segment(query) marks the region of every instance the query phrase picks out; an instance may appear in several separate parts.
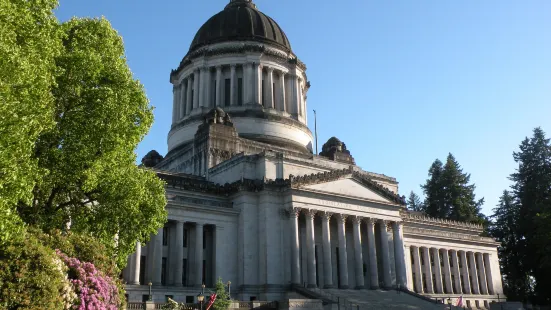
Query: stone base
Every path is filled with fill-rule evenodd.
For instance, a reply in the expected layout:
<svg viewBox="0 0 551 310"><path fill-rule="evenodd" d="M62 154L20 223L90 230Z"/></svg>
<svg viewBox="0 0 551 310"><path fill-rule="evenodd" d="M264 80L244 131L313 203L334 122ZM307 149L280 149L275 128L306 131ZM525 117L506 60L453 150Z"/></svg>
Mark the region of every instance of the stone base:
<svg viewBox="0 0 551 310"><path fill-rule="evenodd" d="M349 289L349 286L347 285L343 285L338 288L340 289Z"/></svg>
<svg viewBox="0 0 551 310"><path fill-rule="evenodd" d="M317 285L313 284L309 284L308 283L307 288L317 288Z"/></svg>
<svg viewBox="0 0 551 310"><path fill-rule="evenodd" d="M363 286L356 286L355 289L358 290L365 289L365 287Z"/></svg>
<svg viewBox="0 0 551 310"><path fill-rule="evenodd" d="M333 285L324 285L324 287L322 288L327 289L332 289L336 287Z"/></svg>
<svg viewBox="0 0 551 310"><path fill-rule="evenodd" d="M379 286L371 286L370 289L373 290L378 290L379 288Z"/></svg>

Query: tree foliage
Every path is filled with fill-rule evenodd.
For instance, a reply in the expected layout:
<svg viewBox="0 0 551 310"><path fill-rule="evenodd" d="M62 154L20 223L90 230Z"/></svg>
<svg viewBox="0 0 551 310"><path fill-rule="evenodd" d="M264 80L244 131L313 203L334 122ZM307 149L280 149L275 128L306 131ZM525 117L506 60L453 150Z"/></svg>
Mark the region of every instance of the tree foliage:
<svg viewBox="0 0 551 310"><path fill-rule="evenodd" d="M127 256L133 251L135 242L139 240L143 242L166 221L164 189L163 184L154 173L137 167L134 149L148 131L153 121L153 115L142 85L133 78L125 59L122 39L105 19L75 19L59 25L62 36L62 50L55 58L54 78L55 82L51 88L53 106L50 113L54 125L41 132L35 140L31 156L37 163L39 170L48 172L35 178L30 200L19 200L17 208L21 217L26 223L40 227L46 231L54 229L65 229L69 224L72 231L90 234L116 250L118 262L123 266Z"/></svg>
<svg viewBox="0 0 551 310"><path fill-rule="evenodd" d="M420 198L417 194L412 191L411 191L407 201L407 206L409 210L417 212L425 212L425 208L423 203L422 203Z"/></svg>
<svg viewBox="0 0 551 310"><path fill-rule="evenodd" d="M61 47L60 32L57 21L52 12L58 2L54 0L42 0L39 4L34 1L12 0L0 0L0 244L14 237L22 234L23 224L18 218L14 208L18 201L29 203L32 199L32 189L37 178L46 172L38 167L38 160L33 155L33 149L38 136L53 126L51 115L54 99L50 89L54 81L55 65L54 58L59 55Z"/></svg>
<svg viewBox="0 0 551 310"><path fill-rule="evenodd" d="M215 310L227 310L229 307L231 302L229 294L227 293L225 288L225 284L223 283L221 278L219 278L216 283L215 286L215 291L217 295L217 297L215 301L211 307Z"/></svg>
<svg viewBox="0 0 551 310"><path fill-rule="evenodd" d="M509 177L513 181L512 192L518 205L517 223L515 230L522 242L511 251L518 251L522 258L522 262L525 267L520 270L522 278L532 276L535 280L534 294L536 303L551 304L551 294L549 289L551 285L551 147L550 140L546 138L542 128L535 128L531 138L526 138L520 145L520 151L513 154L513 158L518 165L516 172ZM519 283L519 291L523 292L522 283Z"/></svg>
<svg viewBox="0 0 551 310"><path fill-rule="evenodd" d="M430 216L468 222L484 223L484 218L480 212L484 199L476 200L474 192L476 188L474 184L469 184L470 180L470 174L464 173L461 167L451 152L448 156L444 165L440 160L436 159L431 166L429 170L429 178L422 187L425 195L425 213Z"/></svg>

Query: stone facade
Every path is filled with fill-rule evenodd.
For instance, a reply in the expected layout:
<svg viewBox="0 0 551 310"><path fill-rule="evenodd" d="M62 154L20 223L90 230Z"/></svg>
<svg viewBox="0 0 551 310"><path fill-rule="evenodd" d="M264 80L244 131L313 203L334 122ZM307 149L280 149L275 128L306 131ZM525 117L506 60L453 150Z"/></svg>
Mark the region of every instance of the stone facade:
<svg viewBox="0 0 551 310"><path fill-rule="evenodd" d="M321 302L288 299L288 293L293 285L330 289L407 289L430 297L455 299L462 296L466 302L482 306L503 297L496 241L482 236L482 226L430 218L406 210L404 197L398 195L398 182L392 177L361 170L342 140L330 138L319 155L312 154L312 135L307 126L307 92L310 85L306 77L304 64L291 52L267 39L258 41L228 39L223 42L214 42L190 51L171 75L174 92L172 127L168 135L169 152L165 157L151 151L142 162L144 166L155 170L166 182L168 221L146 245L137 244L124 272L129 300L136 303L147 297L151 282L154 301L163 302L169 297L182 302L193 302L202 284L212 288L218 278L231 282L232 297L242 300L286 300L289 308L321 308ZM242 5L255 10L250 1L236 0L231 2L232 10Z"/></svg>

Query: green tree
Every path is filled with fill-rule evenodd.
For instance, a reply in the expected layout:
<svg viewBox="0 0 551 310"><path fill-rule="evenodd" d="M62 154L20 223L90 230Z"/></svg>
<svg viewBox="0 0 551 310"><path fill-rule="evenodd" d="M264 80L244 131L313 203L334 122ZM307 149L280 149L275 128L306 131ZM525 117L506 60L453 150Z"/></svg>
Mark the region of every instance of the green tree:
<svg viewBox="0 0 551 310"><path fill-rule="evenodd" d="M500 198L499 203L493 210L492 221L489 227L489 232L491 236L501 243L498 249L501 271L503 278L504 292L508 299L514 301L522 301L531 293L530 280L526 263L525 241L519 233L520 214L519 205L509 191L505 190Z"/></svg>
<svg viewBox="0 0 551 310"><path fill-rule="evenodd" d="M427 179L425 184L421 186L425 195L425 199L424 204L425 209L424 212L429 216L442 218L447 216L447 212L443 208L443 203L444 195L442 185L443 163L437 158L432 164L428 171L429 179Z"/></svg>
<svg viewBox="0 0 551 310"><path fill-rule="evenodd" d="M474 222L482 224L486 222L485 218L480 212L484 199L476 200L474 191L476 187L474 184L469 184L470 180L470 174L464 173L461 167L451 152L447 157L445 165L438 159L434 161L429 170L429 178L422 187L425 194L425 211L428 215L433 217L444 218L460 221Z"/></svg>
<svg viewBox="0 0 551 310"><path fill-rule="evenodd" d="M513 154L514 159L518 166L517 171L511 175L510 179L514 182L512 190L520 206L518 227L520 236L525 240L525 246L519 250L525 254L524 261L530 271L530 275L534 277L536 283L535 287L536 301L543 304L551 304L551 293L549 289L551 285L551 167L551 147L550 140L546 138L542 128L535 128L531 138L525 138L520 145L520 151Z"/></svg>
<svg viewBox="0 0 551 310"><path fill-rule="evenodd" d="M215 292L217 296L217 297L215 301L212 306L213 310L227 310L229 307L231 302L230 297L226 291L225 286L225 284L223 283L221 278L219 278L216 283L215 288Z"/></svg>
<svg viewBox="0 0 551 310"><path fill-rule="evenodd" d="M32 190L36 178L46 172L38 167L38 161L33 155L33 150L37 137L43 132L53 126L52 114L54 102L50 89L54 81L55 65L54 58L59 55L61 47L60 33L57 21L52 11L58 2L54 0L31 1L15 0L0 0L0 245L14 237L22 235L23 225L15 210L16 202L23 201L28 204L32 199Z"/></svg>
<svg viewBox="0 0 551 310"><path fill-rule="evenodd" d="M413 211L420 212L424 212L425 210L423 203L421 201L420 197L412 191L411 191L409 196L407 202L408 209Z"/></svg>
<svg viewBox="0 0 551 310"><path fill-rule="evenodd" d="M72 231L88 233L114 249L120 267L124 266L127 256L133 251L136 240L144 241L166 221L165 200L163 183L153 172L137 167L134 150L152 125L153 115L142 85L133 78L125 58L122 39L106 20L102 19L73 19L59 26L63 34L61 54L55 58L55 85L52 90L54 101L53 117L54 127L38 135L34 152L39 168L49 172L35 181L31 201L19 201L18 212L25 222L40 227L46 231L53 229L65 229L70 225Z"/></svg>

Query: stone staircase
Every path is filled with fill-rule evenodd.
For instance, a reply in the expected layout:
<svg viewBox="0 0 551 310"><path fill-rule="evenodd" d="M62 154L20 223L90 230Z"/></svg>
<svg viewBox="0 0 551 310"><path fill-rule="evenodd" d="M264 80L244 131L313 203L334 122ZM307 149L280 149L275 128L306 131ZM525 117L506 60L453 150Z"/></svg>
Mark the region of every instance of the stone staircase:
<svg viewBox="0 0 551 310"><path fill-rule="evenodd" d="M402 291L392 290L353 290L331 289L306 289L302 288L295 291L300 294L305 294L305 290L310 292L308 298L316 298L324 300L324 310L377 310L381 309L406 310L413 310L417 309L422 310L442 310L447 309L446 305L436 302L424 297L410 294Z"/></svg>

